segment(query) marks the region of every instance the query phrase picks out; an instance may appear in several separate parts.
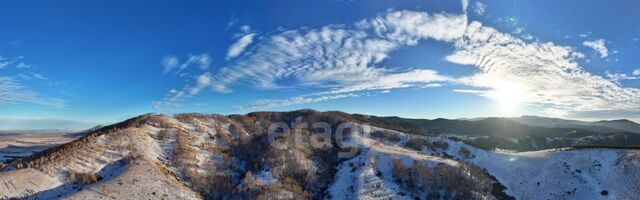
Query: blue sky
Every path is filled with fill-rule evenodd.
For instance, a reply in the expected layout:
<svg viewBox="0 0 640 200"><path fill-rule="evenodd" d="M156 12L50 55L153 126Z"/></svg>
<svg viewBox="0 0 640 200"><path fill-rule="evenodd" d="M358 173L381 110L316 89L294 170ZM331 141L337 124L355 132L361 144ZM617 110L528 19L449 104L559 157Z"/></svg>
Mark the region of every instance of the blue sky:
<svg viewBox="0 0 640 200"><path fill-rule="evenodd" d="M638 3L623 1L491 1L426 1L330 0L324 1L8 1L0 2L0 72L0 129L83 129L98 124L109 124L148 112L163 113L197 112L230 114L264 110L291 110L304 108L417 118L539 115L588 120L624 118L640 121L640 62L637 57L640 47L640 13L634 11Z"/></svg>

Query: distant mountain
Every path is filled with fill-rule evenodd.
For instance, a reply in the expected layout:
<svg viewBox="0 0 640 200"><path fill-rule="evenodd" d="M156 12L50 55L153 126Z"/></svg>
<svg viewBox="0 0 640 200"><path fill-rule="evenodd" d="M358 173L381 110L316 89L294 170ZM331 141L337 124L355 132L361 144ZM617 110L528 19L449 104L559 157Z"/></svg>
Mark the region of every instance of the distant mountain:
<svg viewBox="0 0 640 200"><path fill-rule="evenodd" d="M65 137L76 138L82 137L90 133L100 129L105 126L99 125L98 125L94 127L86 130L77 132L77 131L72 133L66 134L65 133Z"/></svg>
<svg viewBox="0 0 640 200"><path fill-rule="evenodd" d="M613 125L605 126L605 123L594 123L560 119L528 116L517 118L498 118L494 117L482 118L471 120L447 119L440 118L432 120L424 119L409 119L397 117L379 117L373 116L353 115L358 116L364 120L372 123L379 124L392 128L410 132L417 134L450 134L470 136L498 136L521 137L529 136L544 137L569 137L572 135L590 135L620 133L635 133L640 130L635 129L630 125L629 130L615 129Z"/></svg>
<svg viewBox="0 0 640 200"><path fill-rule="evenodd" d="M400 131L421 135L450 135L467 138L466 142L481 147L489 149L498 148L525 151L578 146L631 147L635 148L640 146L640 134L633 132L607 127L602 124L572 120L531 116L525 116L517 118L498 118L494 117L478 118L472 121L466 120L455 120L439 118L431 120L425 119L409 119L397 117L382 117L359 115L355 114L360 118L368 123Z"/></svg>
<svg viewBox="0 0 640 200"><path fill-rule="evenodd" d="M620 120L601 121L593 122L593 124L594 124L611 128L621 130L623 130L636 133L640 133L640 124L634 122L626 119L618 119Z"/></svg>
<svg viewBox="0 0 640 200"><path fill-rule="evenodd" d="M533 126L547 127L556 128L575 128L591 130L599 132L604 132L608 133L624 131L629 132L636 133L640 133L640 124L624 119L619 120L603 121L590 122L574 120L569 120L557 118L553 118L533 116L521 116L523 117L511 118L515 121L525 124Z"/></svg>

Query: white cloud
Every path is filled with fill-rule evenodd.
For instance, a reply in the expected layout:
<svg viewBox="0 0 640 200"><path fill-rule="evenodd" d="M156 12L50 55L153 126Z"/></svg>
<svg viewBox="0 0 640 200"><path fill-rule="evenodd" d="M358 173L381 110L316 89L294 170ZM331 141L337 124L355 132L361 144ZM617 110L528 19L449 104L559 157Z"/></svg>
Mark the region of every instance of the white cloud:
<svg viewBox="0 0 640 200"><path fill-rule="evenodd" d="M466 22L465 17L445 15L431 15L424 13L405 11L388 13L373 19L359 22L354 29L346 29L335 26L326 26L320 29L286 31L272 36L262 43L257 45L253 52L248 52L246 57L228 66L217 75L213 84L225 89L229 84L238 80L245 80L256 87L264 89L273 89L283 87L277 84L278 79L292 78L302 85L321 85L328 84L349 85L369 81L393 73L390 69L375 66L388 57L388 53L404 45L415 45L420 39L435 38L439 40L451 40L462 35Z"/></svg>
<svg viewBox="0 0 640 200"><path fill-rule="evenodd" d="M36 73L32 73L33 77L38 79L43 80L47 79L47 78L40 74Z"/></svg>
<svg viewBox="0 0 640 200"><path fill-rule="evenodd" d="M591 32L586 32L588 33L583 33L579 34L579 37L585 38L591 35L593 33Z"/></svg>
<svg viewBox="0 0 640 200"><path fill-rule="evenodd" d="M248 105L243 106L240 108L248 108L271 107L286 106L298 104L311 103L360 96L358 92L377 90L381 93L389 93L391 89L405 88L414 87L425 88L440 87L442 84L432 82L437 82L452 81L452 78L440 75L436 71L430 70L414 70L406 72L391 74L383 76L366 81L361 82L328 91L309 94L288 99L274 100L260 100Z"/></svg>
<svg viewBox="0 0 640 200"><path fill-rule="evenodd" d="M26 68L30 68L33 66L24 63L22 62L21 62L17 64L16 67L16 68L21 69Z"/></svg>
<svg viewBox="0 0 640 200"><path fill-rule="evenodd" d="M0 69L2 69L16 62L20 59L20 57L16 59L17 58L9 58L0 56Z"/></svg>
<svg viewBox="0 0 640 200"><path fill-rule="evenodd" d="M446 76L440 75L435 70L414 70L406 72L390 74L364 81L356 83L336 89L321 93L319 94L332 94L363 91L374 90L385 90L401 88L416 87L426 88L443 86L441 84L437 84L433 82L446 82L451 81L454 79Z"/></svg>
<svg viewBox="0 0 640 200"><path fill-rule="evenodd" d="M633 77L634 76L640 76L640 68L636 69L632 72Z"/></svg>
<svg viewBox="0 0 640 200"><path fill-rule="evenodd" d="M609 52L605 45L605 40L603 39L597 39L599 40L589 41L584 41L582 44L585 46L592 48L592 49L600 54L600 58L604 58L608 57Z"/></svg>
<svg viewBox="0 0 640 200"><path fill-rule="evenodd" d="M462 8L464 13L468 12L467 11L468 6L469 2L469 0L461 0Z"/></svg>
<svg viewBox="0 0 640 200"><path fill-rule="evenodd" d="M190 96L187 92L186 93L188 87L185 87L185 90L181 90L171 89L162 101L156 101L152 102L154 108L160 110L166 109L177 108L181 106L181 101Z"/></svg>
<svg viewBox="0 0 640 200"><path fill-rule="evenodd" d="M452 82L473 88L464 90L459 89L454 91L470 93L494 99L506 96L521 103L539 105L545 108L551 113L561 113L575 116L596 113L613 113L630 110L640 113L640 89L622 86L612 78L591 74L577 64L577 60L584 59L585 55L570 47L557 45L551 42L527 41L475 22L468 23L466 15L436 14L408 11L390 11L373 18L361 21L352 26L342 25L330 25L315 29L286 30L265 36L250 51L246 51L240 59L235 60L215 74L207 74L206 81L196 81L196 85L206 85L214 91L231 92L232 84L245 84L260 89L274 89L290 87L311 87L322 91L282 100L262 100L242 107L247 108L281 106L357 96L371 90L382 91L410 87L435 87ZM403 70L381 66L381 62L389 57L391 52L404 47L414 45L425 38L453 44L454 50L446 59L450 62L476 66L480 71L469 76L453 78L427 69ZM172 90L165 99L179 99L193 94L191 86L186 86L181 90ZM593 48L606 57L608 53L604 47L604 41L595 40L584 45L603 48ZM180 101L168 101L167 104L179 104ZM279 84L283 80L288 81L286 86Z"/></svg>
<svg viewBox="0 0 640 200"><path fill-rule="evenodd" d="M251 27L247 25L244 25L240 27L240 29L243 33L247 34L251 32Z"/></svg>
<svg viewBox="0 0 640 200"><path fill-rule="evenodd" d="M525 30L525 29L521 27L517 27L519 28L513 29L515 30L511 33L516 34L520 34L524 32Z"/></svg>
<svg viewBox="0 0 640 200"><path fill-rule="evenodd" d="M485 12L487 7L486 4L484 4L480 2L476 1L474 5L474 12L478 15L483 15Z"/></svg>
<svg viewBox="0 0 640 200"><path fill-rule="evenodd" d="M179 58L172 55L168 55L163 58L161 62L163 67L163 73L168 73L175 70L175 73L179 73L188 67L194 65L198 67L199 69L204 70L208 69L211 63L211 60L208 54L201 54L199 55L190 55L185 63L180 63Z"/></svg>
<svg viewBox="0 0 640 200"><path fill-rule="evenodd" d="M474 90L458 90L458 92L469 92L496 99L496 94L507 95L524 103L535 104L577 115L583 112L603 111L640 110L640 89L622 87L614 81L589 73L577 64L576 60L585 57L572 48L548 43L534 42L528 43L510 35L502 33L492 28L483 26L478 22L471 22L463 39L455 43L456 50L446 58L453 63L472 65L480 69L479 73L470 76L458 78L460 83L479 88Z"/></svg>
<svg viewBox="0 0 640 200"><path fill-rule="evenodd" d="M8 66L9 62L8 64L7 58L5 58L1 56L0 57L0 69L4 68L4 67Z"/></svg>
<svg viewBox="0 0 640 200"><path fill-rule="evenodd" d="M485 91L481 90L477 90L461 89L455 89L452 91L456 92L465 93L473 94L477 94L481 95L485 93Z"/></svg>
<svg viewBox="0 0 640 200"><path fill-rule="evenodd" d="M167 108L175 108L180 107L180 103L184 100L198 94L201 90L210 86L212 79L211 74L207 72L201 75L194 77L195 81L195 85L193 86L187 85L182 88L184 89L179 90L175 89L171 89L162 101L156 101L152 102L154 108L161 110Z"/></svg>
<svg viewBox="0 0 640 200"><path fill-rule="evenodd" d="M196 86L192 87L190 92L191 94L195 94L199 93L201 89L208 87L211 83L212 78L209 72L196 77Z"/></svg>
<svg viewBox="0 0 640 200"><path fill-rule="evenodd" d="M256 35L252 33L243 36L230 46L227 55L226 59L228 60L232 58L236 57L242 53L248 45L250 45L253 41L253 37Z"/></svg>
<svg viewBox="0 0 640 200"><path fill-rule="evenodd" d="M302 104L314 103L323 101L341 99L351 97L356 97L359 95L350 93L348 94L344 94L330 95L315 97L299 96L287 99L281 100L259 100L251 104L245 105L239 108L261 108L280 107L293 105Z"/></svg>
<svg viewBox="0 0 640 200"><path fill-rule="evenodd" d="M191 78L195 81L195 85L186 85L181 89L171 89L166 95L162 101L156 101L152 102L155 109L161 110L166 109L177 108L181 106L181 102L187 99L200 93L203 89L211 87L211 82L213 78L209 72L196 76ZM217 91L220 92L227 92L225 91Z"/></svg>
<svg viewBox="0 0 640 200"><path fill-rule="evenodd" d="M23 73L15 75L14 77L17 77L23 80L27 80L28 81L36 79L42 80L46 80L48 79L44 76L40 74L31 72L27 72L29 73Z"/></svg>
<svg viewBox="0 0 640 200"><path fill-rule="evenodd" d="M30 89L20 81L30 81L35 79L46 80L47 78L41 74L27 71L18 74L10 75L0 75L0 105L7 104L29 103L60 108L64 107L64 100L56 98L49 98L43 97ZM0 69L8 66L17 63L14 67L18 69L33 69L33 66L20 61L24 58L24 56L12 57L9 58L0 56Z"/></svg>
<svg viewBox="0 0 640 200"><path fill-rule="evenodd" d="M230 29L232 27L236 25L239 21L239 19L237 17L231 16L229 22L228 22L226 27L225 30L225 31Z"/></svg>
<svg viewBox="0 0 640 200"><path fill-rule="evenodd" d="M171 71L179 65L179 60L176 56L168 55L162 59L162 66L164 67L163 72L163 73L167 73Z"/></svg>
<svg viewBox="0 0 640 200"><path fill-rule="evenodd" d="M433 39L445 41L452 41L462 36L465 30L467 22L466 15L435 14L407 11L390 11L371 19L362 20L351 26L342 26L330 25L315 29L286 30L266 36L249 51L245 51L241 59L235 60L211 77L209 88L219 92L231 92L230 85L239 83L247 84L259 89L275 89L289 87L330 87L331 92L382 89L387 89L412 86L421 87L432 82L443 81L447 80L433 71L425 70L418 70L399 72L395 69L379 66L380 62L387 58L389 53L403 46L416 45L420 39ZM287 79L293 82L283 86L277 82ZM183 93L170 93L168 98L173 99L170 95L179 95ZM183 90L191 90L191 87L184 87ZM411 79L402 80L406 77Z"/></svg>
<svg viewBox="0 0 640 200"><path fill-rule="evenodd" d="M605 72L606 77L607 77L613 81L617 83L618 83L622 80L632 80L639 79L639 77L631 76L625 75L627 74L617 73L611 73L608 71Z"/></svg>
<svg viewBox="0 0 640 200"><path fill-rule="evenodd" d="M526 40L532 40L535 38L531 35L529 34L526 34L522 35L522 38Z"/></svg>
<svg viewBox="0 0 640 200"><path fill-rule="evenodd" d="M13 78L4 76L5 77L0 77L0 105L4 104L27 103L37 104L41 105L50 106L58 108L64 107L64 102L62 99L52 98L44 98L29 89L18 81Z"/></svg>

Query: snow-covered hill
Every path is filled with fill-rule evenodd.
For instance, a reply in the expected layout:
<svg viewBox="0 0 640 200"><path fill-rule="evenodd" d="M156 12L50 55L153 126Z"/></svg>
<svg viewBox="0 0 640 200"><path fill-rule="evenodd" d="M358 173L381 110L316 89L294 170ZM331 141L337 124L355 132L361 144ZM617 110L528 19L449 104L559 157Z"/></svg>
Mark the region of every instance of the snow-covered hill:
<svg viewBox="0 0 640 200"><path fill-rule="evenodd" d="M100 128L77 140L9 163L0 172L0 199L13 198L42 199L92 199L107 198L124 199L374 199L632 199L640 194L640 184L634 182L640 175L640 154L639 150L607 149L556 149L528 152L490 151L468 145L458 138L439 136L417 136L379 127L371 122L371 129L354 129L365 122L348 114L333 112L322 113L308 110L282 113L268 112L226 116L217 115L185 114L173 116L145 115L117 124ZM353 128L346 132L337 132L345 123ZM328 135L321 132L325 128L332 130ZM274 125L288 126L273 129Z"/></svg>
<svg viewBox="0 0 640 200"><path fill-rule="evenodd" d="M472 164L485 169L501 183L507 187L506 193L519 199L635 199L640 193L640 185L636 182L640 174L640 150L608 149L597 148L591 149L574 149L568 148L526 152L500 151L488 151L444 137L411 136L395 132L402 140L392 145L396 147L405 146L415 147L415 145L407 145L407 141L427 141L422 145L417 146L422 154L440 156ZM447 145L435 145L439 143Z"/></svg>

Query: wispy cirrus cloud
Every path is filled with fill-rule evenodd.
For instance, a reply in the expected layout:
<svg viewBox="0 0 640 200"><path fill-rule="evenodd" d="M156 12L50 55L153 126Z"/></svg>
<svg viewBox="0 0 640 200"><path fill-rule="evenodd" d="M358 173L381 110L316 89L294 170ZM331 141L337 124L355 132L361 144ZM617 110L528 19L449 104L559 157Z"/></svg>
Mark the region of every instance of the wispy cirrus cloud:
<svg viewBox="0 0 640 200"><path fill-rule="evenodd" d="M240 37L236 42L229 47L228 52L226 58L228 60L238 56L239 55L253 42L253 39L256 34L252 33L250 33Z"/></svg>
<svg viewBox="0 0 640 200"><path fill-rule="evenodd" d="M32 66L28 64L26 64L22 62L18 63L16 66L16 68L21 69L25 69L32 68Z"/></svg>
<svg viewBox="0 0 640 200"><path fill-rule="evenodd" d="M414 86L419 87L435 82L443 82L449 79L432 70L416 69L409 72L378 65L393 51L404 46L416 45L419 40L431 38L444 41L451 41L463 34L467 23L465 15L435 14L407 11L392 11L370 19L362 20L350 26L329 25L316 29L305 28L294 30L287 30L264 37L249 51L244 52L243 57L230 63L215 74L211 75L208 88L218 92L232 92L230 85L240 83L247 84L259 89L268 90L289 87L304 87L331 88L326 92L335 93L357 92L367 90L381 90ZM171 92L166 99L172 102L166 104L173 104L180 101L190 94L191 87L186 87L179 91ZM285 86L279 84L278 82L285 79L293 81Z"/></svg>
<svg viewBox="0 0 640 200"><path fill-rule="evenodd" d="M29 81L32 80L48 80L46 79L48 78L41 74L32 72L24 72L26 73L21 73L14 76L17 77L23 80Z"/></svg>
<svg viewBox="0 0 640 200"><path fill-rule="evenodd" d="M312 103L324 101L340 99L352 97L367 96L361 94L362 92L373 91L377 91L380 93L388 93L392 89L415 87L425 88L438 87L443 86L440 83L453 80L452 78L440 75L436 71L430 70L415 70L406 72L393 74L362 82L347 86L331 89L327 91L308 94L287 99L262 99L246 105L240 106L240 108L263 108L287 106L301 104Z"/></svg>
<svg viewBox="0 0 640 200"><path fill-rule="evenodd" d="M61 108L65 106L64 100L57 98L50 98L44 97L29 88L23 81L42 80L48 79L44 75L34 72L34 66L23 61L24 56L10 57L9 58L0 56L0 70L7 70L5 68L10 66L18 71L10 72L3 72L0 76L0 106L8 104L28 103L54 107L57 108ZM18 73L12 75L10 73Z"/></svg>
<svg viewBox="0 0 640 200"><path fill-rule="evenodd" d="M329 90L329 91L318 93L316 94L334 94L375 90L386 90L402 88L417 87L427 88L443 86L439 83L442 83L454 81L454 78L438 74L436 70L420 69L419 70L415 70L404 72L389 74L373 79L356 83L346 86Z"/></svg>
<svg viewBox="0 0 640 200"><path fill-rule="evenodd" d="M4 104L27 103L37 104L42 105L55 107L60 108L64 107L64 100L56 98L46 98L41 96L35 92L29 89L19 81L14 78L6 76L0 76L0 105Z"/></svg>
<svg viewBox="0 0 640 200"><path fill-rule="evenodd" d="M174 89L170 90L166 95L162 101L153 101L152 104L155 109L177 108L181 106L182 101L200 93L204 89L210 87L211 82L212 78L209 72L193 77L194 81L195 81L195 85L185 85L181 90Z"/></svg>
<svg viewBox="0 0 640 200"><path fill-rule="evenodd" d="M16 62L17 62L18 59L14 58L9 58L0 56L0 69L6 68L8 66Z"/></svg>
<svg viewBox="0 0 640 200"><path fill-rule="evenodd" d="M206 54L201 54L197 55L189 55L186 61L181 63L177 56L169 55L165 56L162 60L161 63L163 67L163 73L168 73L173 71L178 74L188 67L191 66L195 66L202 70L208 69L211 63L210 55Z"/></svg>
<svg viewBox="0 0 640 200"><path fill-rule="evenodd" d="M347 94L341 94L327 95L319 96L315 95L307 96L308 95L302 96L298 96L287 99L280 99L274 100L270 99L258 100L250 104L245 105L238 107L245 109L250 108L263 108L280 107L293 105L313 103L318 102L332 100L347 98L352 97L358 97L358 94L349 93Z"/></svg>

